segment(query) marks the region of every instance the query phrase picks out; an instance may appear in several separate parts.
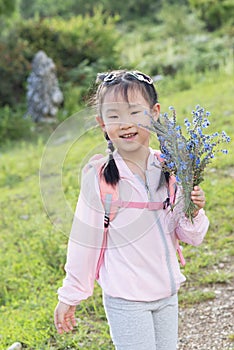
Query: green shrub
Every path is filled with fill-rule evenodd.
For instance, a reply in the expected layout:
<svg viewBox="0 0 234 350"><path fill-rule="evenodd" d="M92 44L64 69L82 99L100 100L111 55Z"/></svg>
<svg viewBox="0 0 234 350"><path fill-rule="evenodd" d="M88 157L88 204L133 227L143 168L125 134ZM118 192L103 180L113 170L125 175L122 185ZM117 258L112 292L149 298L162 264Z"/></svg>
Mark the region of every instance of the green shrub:
<svg viewBox="0 0 234 350"><path fill-rule="evenodd" d="M7 104L12 105L16 102L22 100L25 89L26 79L30 72L30 64L35 54L40 50L44 50L48 56L52 58L56 65L59 77L62 81L66 81L70 80L72 74L74 78L73 81L81 86L86 83L87 76L94 77L98 70L102 70L119 66L115 46L119 36L115 28L116 18L112 17L102 13L101 9L96 9L93 16L87 15L74 17L69 20L65 20L59 17L50 19L21 21L16 24L14 29L10 31L7 37L1 40L0 45L0 58L1 76L5 77L0 82L0 89L1 105ZM91 68L84 69L86 66Z"/></svg>
<svg viewBox="0 0 234 350"><path fill-rule="evenodd" d="M205 23L208 30L213 31L219 28L228 22L233 25L234 19L233 21L234 15L234 4L232 0L221 0L217 1L211 0L189 0L191 7L195 9L198 15Z"/></svg>
<svg viewBox="0 0 234 350"><path fill-rule="evenodd" d="M119 45L119 51L122 52L122 66L133 67L146 72L151 75L166 75L175 76L177 73L186 71L187 74L203 72L210 70L215 70L231 64L232 60L232 42L227 34L221 33L210 33L201 30L200 20L196 28L194 28L195 17L189 15L181 27L183 31L175 32L175 21L170 21L170 15L167 21L163 19L163 23L157 26L153 26L148 24L143 24L132 31L127 31ZM163 15L166 19L165 7L162 12ZM174 4L173 9L177 8ZM175 17L179 20L176 13ZM189 26L192 28L188 31ZM175 35L172 34L174 30Z"/></svg>
<svg viewBox="0 0 234 350"><path fill-rule="evenodd" d="M0 74L1 78L0 83L0 105L4 105L6 104L13 105L19 102L22 98L24 91L24 87L27 76L31 66L29 61L27 57L27 52L28 48L26 43L21 40L14 42L14 36L7 42L0 42Z"/></svg>
<svg viewBox="0 0 234 350"><path fill-rule="evenodd" d="M32 128L32 124L31 120L27 119L24 118L23 114L24 113L20 111L16 112L12 110L9 106L6 106L0 109L0 144L3 144L7 139L16 140L24 137L28 137L30 135Z"/></svg>
<svg viewBox="0 0 234 350"><path fill-rule="evenodd" d="M0 15L7 16L11 15L14 11L16 7L16 0L0 0Z"/></svg>

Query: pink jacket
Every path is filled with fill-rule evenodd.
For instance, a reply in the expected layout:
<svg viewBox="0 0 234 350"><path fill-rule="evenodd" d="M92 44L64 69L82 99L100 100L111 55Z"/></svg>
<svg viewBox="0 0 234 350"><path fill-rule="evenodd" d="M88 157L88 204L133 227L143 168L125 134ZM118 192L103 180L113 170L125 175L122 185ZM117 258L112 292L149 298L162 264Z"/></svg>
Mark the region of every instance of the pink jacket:
<svg viewBox="0 0 234 350"><path fill-rule="evenodd" d="M152 301L167 297L177 292L181 283L185 281L185 277L181 273L176 254L178 239L192 245L200 245L208 229L209 223L204 210L200 210L193 224L186 218L183 212L183 200L178 192L177 197L177 204L172 213L169 209L163 210L154 210L130 208L120 208L115 218L110 223L108 238L108 246L105 252L104 261L101 267L98 282L101 286L105 294L115 297L138 301ZM70 305L75 305L92 295L93 291L97 264L102 244L104 211L100 196L100 192L96 167L92 167L83 175L80 193L75 213L68 245L67 260L65 267L66 275L62 287L58 289L59 300ZM163 178L159 161L155 157L154 152L151 148L146 171L146 184L137 176L133 174L119 154L115 153L115 159L121 178L119 184L120 198L124 200L144 202L149 200L157 202L164 201L168 195L165 185L161 182Z"/></svg>

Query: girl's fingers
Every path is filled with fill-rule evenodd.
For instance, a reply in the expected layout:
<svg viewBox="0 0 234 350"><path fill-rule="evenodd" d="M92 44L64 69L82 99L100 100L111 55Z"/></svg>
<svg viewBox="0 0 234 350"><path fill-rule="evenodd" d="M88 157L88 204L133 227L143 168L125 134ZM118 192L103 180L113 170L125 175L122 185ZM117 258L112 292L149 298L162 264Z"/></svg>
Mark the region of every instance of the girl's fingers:
<svg viewBox="0 0 234 350"><path fill-rule="evenodd" d="M61 322L59 320L58 313L57 309L55 309L54 316L54 323L56 328L59 333L60 333L61 327Z"/></svg>
<svg viewBox="0 0 234 350"><path fill-rule="evenodd" d="M63 321L62 323L58 323L56 327L59 334L62 334L64 332L68 332L72 330L74 328L71 328L71 327L67 321Z"/></svg>
<svg viewBox="0 0 234 350"><path fill-rule="evenodd" d="M198 196L192 195L191 197L193 201L200 202L204 202L205 201L205 197L203 196Z"/></svg>
<svg viewBox="0 0 234 350"><path fill-rule="evenodd" d="M72 330L73 328L71 330L70 325L68 321L65 321L62 325L63 330L66 332L68 332Z"/></svg>
<svg viewBox="0 0 234 350"><path fill-rule="evenodd" d="M72 324L75 328L77 325L77 323L74 315L71 319Z"/></svg>
<svg viewBox="0 0 234 350"><path fill-rule="evenodd" d="M76 326L75 313L74 315L75 309L75 307L71 307L71 309L65 310L59 310L59 309L55 311L55 315L54 320L56 328L59 334L61 334L64 332L68 332L72 331L74 326Z"/></svg>
<svg viewBox="0 0 234 350"><path fill-rule="evenodd" d="M197 205L199 209L203 208L205 205L205 195L201 188L199 186L195 186L192 192L191 193L191 199L193 202L193 203Z"/></svg>
<svg viewBox="0 0 234 350"><path fill-rule="evenodd" d="M74 326L73 320L73 316L67 316L65 319L66 326L68 330L66 331L72 331L73 329L73 324Z"/></svg>
<svg viewBox="0 0 234 350"><path fill-rule="evenodd" d="M63 328L61 323L58 323L57 327L56 327L59 334L63 334Z"/></svg>
<svg viewBox="0 0 234 350"><path fill-rule="evenodd" d="M55 315L54 320L55 326L59 334L62 334L64 331L67 332L69 331L69 329L66 324L66 320L65 319L64 314L63 312L59 312L57 309L55 312Z"/></svg>
<svg viewBox="0 0 234 350"><path fill-rule="evenodd" d="M55 324L57 330L59 334L61 334L65 331L66 331L65 327L64 326L64 321L62 316L61 318L61 315L57 317L57 320Z"/></svg>

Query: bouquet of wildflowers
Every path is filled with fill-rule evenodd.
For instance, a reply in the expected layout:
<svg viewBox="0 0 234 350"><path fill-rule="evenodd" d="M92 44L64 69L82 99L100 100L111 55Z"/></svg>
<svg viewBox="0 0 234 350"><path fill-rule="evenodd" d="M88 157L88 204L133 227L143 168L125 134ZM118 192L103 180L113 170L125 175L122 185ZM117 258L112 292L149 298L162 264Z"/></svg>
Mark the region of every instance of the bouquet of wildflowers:
<svg viewBox="0 0 234 350"><path fill-rule="evenodd" d="M195 204L191 200L191 192L194 186L199 185L204 179L204 172L205 168L212 160L217 152L229 153L226 149L220 149L219 147L220 143L226 142L230 142L230 137L223 131L220 133L216 132L210 135L205 132L210 124L208 118L211 114L198 105L192 113L192 122L185 118L184 122L186 129L187 136L183 135L181 126L177 122L176 117L176 113L173 107L168 107L172 112L172 117L170 118L166 112L160 119L161 120L155 121L151 116L151 126L149 129L157 133L160 144L161 156L164 160L162 167L163 171L175 176L178 183L182 186L184 198L184 211L187 217L193 222L193 213L196 208Z"/></svg>

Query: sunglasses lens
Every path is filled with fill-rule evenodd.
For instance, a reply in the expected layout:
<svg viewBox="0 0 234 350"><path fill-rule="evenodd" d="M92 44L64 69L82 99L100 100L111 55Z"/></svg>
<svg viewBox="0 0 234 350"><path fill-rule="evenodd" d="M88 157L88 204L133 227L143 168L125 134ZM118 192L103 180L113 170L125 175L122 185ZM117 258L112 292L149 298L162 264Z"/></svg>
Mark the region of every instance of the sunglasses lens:
<svg viewBox="0 0 234 350"><path fill-rule="evenodd" d="M152 78L142 73L136 72L138 71L134 71L129 73L134 76L137 80L148 83L148 84L152 84L153 82L153 80L151 79Z"/></svg>
<svg viewBox="0 0 234 350"><path fill-rule="evenodd" d="M116 77L116 74L112 73L109 74L105 77L103 81L105 82L109 82L113 81Z"/></svg>

